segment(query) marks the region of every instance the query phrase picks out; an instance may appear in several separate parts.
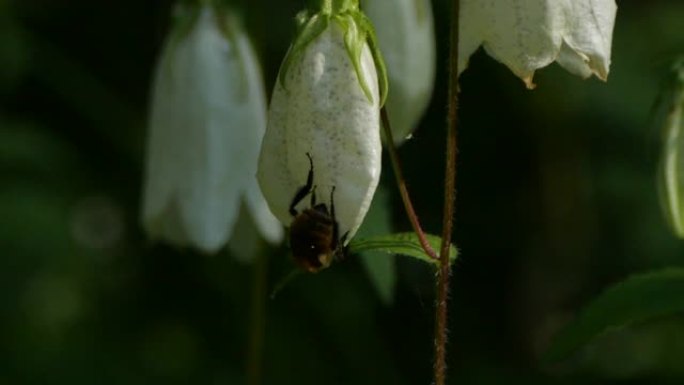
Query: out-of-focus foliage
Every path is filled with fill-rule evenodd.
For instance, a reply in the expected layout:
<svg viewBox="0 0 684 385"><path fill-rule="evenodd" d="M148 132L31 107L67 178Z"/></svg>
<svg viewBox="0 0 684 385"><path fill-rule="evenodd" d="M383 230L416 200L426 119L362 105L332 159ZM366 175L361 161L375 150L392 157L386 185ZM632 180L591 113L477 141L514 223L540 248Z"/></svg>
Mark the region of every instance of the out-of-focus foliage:
<svg viewBox="0 0 684 385"><path fill-rule="evenodd" d="M360 253L360 259L365 266L371 280L376 288L379 296L385 303L390 304L393 300L397 276L396 278L395 257L376 250ZM389 234L392 232L391 203L389 199L389 192L384 188L380 187L376 191L370 208L363 223L356 236L360 239L365 237Z"/></svg>
<svg viewBox="0 0 684 385"><path fill-rule="evenodd" d="M171 1L66 2L0 0L0 384L132 384L243 383L247 348L252 267L221 254L212 258L147 242L137 222L151 71L169 24ZM684 377L684 318L673 316L607 333L560 366L546 367L537 362L554 334L603 289L631 274L684 263L684 245L669 232L659 210L655 180L659 133L649 130L649 115L663 73L684 47L684 3L677 0L619 1L609 82L579 79L553 65L536 73L537 90L526 91L512 73L480 51L471 58L469 69L461 76L457 216L454 240L461 251L453 271L450 314L449 378L456 384L644 384L679 383ZM267 304L264 359L264 384L415 384L430 381L433 316L433 270L408 258L398 258L395 302L383 305L358 258L352 255L324 272L295 279ZM432 103L414 136L400 150L408 184L423 225L427 232L438 233L441 226L441 192L446 71L440 64ZM293 18L304 1L239 1L263 64L267 89L271 89L294 30ZM391 195L393 231L410 231L387 163L381 183ZM437 0L434 4L439 63L446 63L447 1ZM293 268L284 248L268 249L270 285Z"/></svg>
<svg viewBox="0 0 684 385"><path fill-rule="evenodd" d="M682 206L684 202L684 194L681 193L684 186L684 177L682 156L684 152L684 101L684 55L673 64L671 72L666 75L663 84L663 89L656 102L656 116L654 123L655 128L661 130L662 146L660 157L658 178L661 202L664 214L667 218L673 232L680 238L684 238L684 220Z"/></svg>
<svg viewBox="0 0 684 385"><path fill-rule="evenodd" d="M612 329L618 329L657 318L681 313L684 309L684 269L675 269L671 268L630 277L607 290L585 307L576 319L561 330L554 340L549 350L545 355L545 360L550 362L565 358L600 334Z"/></svg>

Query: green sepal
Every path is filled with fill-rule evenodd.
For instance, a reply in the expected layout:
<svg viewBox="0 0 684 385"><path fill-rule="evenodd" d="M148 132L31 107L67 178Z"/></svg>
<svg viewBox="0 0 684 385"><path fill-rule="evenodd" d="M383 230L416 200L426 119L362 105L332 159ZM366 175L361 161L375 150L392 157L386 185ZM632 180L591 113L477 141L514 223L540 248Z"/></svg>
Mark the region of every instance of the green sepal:
<svg viewBox="0 0 684 385"><path fill-rule="evenodd" d="M239 18L229 11L229 7L221 4L219 0L209 0L214 8L215 17L217 25L221 33L226 39L232 43L232 52L228 55L239 57L244 57L245 53L241 51L241 46L237 41L237 37L243 29L242 21ZM239 71L243 75L238 77L239 86L235 87L235 92L238 100L246 100L250 89L247 79L247 72L244 60L235 60L236 64L240 67Z"/></svg>
<svg viewBox="0 0 684 385"><path fill-rule="evenodd" d="M177 45L190 34L198 22L202 11L204 7L212 7L214 22L219 31L224 38L231 43L232 50L228 55L240 58L243 54L240 44L237 44L237 37L242 29L241 21L230 10L228 6L224 5L222 1L218 0L189 0L180 2L176 6L172 22L173 26L168 43L170 47L170 51L174 51ZM237 100L245 100L247 96L249 87L243 60L235 60L240 69L242 76L238 77L239 84L232 90ZM169 67L174 63L167 61L165 65Z"/></svg>
<svg viewBox="0 0 684 385"><path fill-rule="evenodd" d="M352 240L348 247L349 253L358 253L366 251L379 251L391 254L398 254L412 257L439 267L439 260L434 259L427 254L423 249L416 234L412 232L406 233L398 233ZM434 235L426 234L427 241L433 249L439 250L441 243L441 237ZM450 245L449 260L452 264L458 257L458 250L454 245Z"/></svg>
<svg viewBox="0 0 684 385"><path fill-rule="evenodd" d="M296 16L295 17L295 22L297 30L296 33L297 37L299 35L306 24L309 20L311 16L311 14L308 10L305 10L298 12Z"/></svg>
<svg viewBox="0 0 684 385"><path fill-rule="evenodd" d="M358 11L359 7L359 0L332 0L332 7L333 13L343 13L349 11Z"/></svg>
<svg viewBox="0 0 684 385"><path fill-rule="evenodd" d="M380 107L384 106L387 96L389 88L389 84L386 66L382 55L378 47L377 39L373 25L369 18L363 12L357 12L355 16L356 21L365 31L369 48L375 63L378 78L380 95Z"/></svg>
<svg viewBox="0 0 684 385"><path fill-rule="evenodd" d="M316 12L330 15L334 14L338 14L353 10L358 10L359 6L359 0L309 0L312 4L311 8Z"/></svg>
<svg viewBox="0 0 684 385"><path fill-rule="evenodd" d="M366 32L358 26L352 12L342 14L335 15L335 20L340 24L344 31L344 44L350 59L354 67L360 85L369 102L373 103L373 99L371 91L367 81L363 75L361 64L361 57L365 43L366 44Z"/></svg>
<svg viewBox="0 0 684 385"><path fill-rule="evenodd" d="M201 7L197 5L191 4L179 3L174 9L172 19L172 25L169 43L171 47L175 47L179 41L186 37L191 32L199 18Z"/></svg>
<svg viewBox="0 0 684 385"><path fill-rule="evenodd" d="M388 91L388 80L386 67L378 46L374 29L371 22L358 8L358 1L343 0L333 3L332 13L320 11L313 14L306 10L299 13L296 18L297 32L295 39L284 59L280 69L279 80L282 86L286 89L286 81L287 73L293 61L302 54L305 48L329 26L331 18L338 23L344 32L344 42L347 52L356 72L359 84L368 100L373 104L373 97L367 81L363 75L361 64L361 57L364 45L368 45L373 58L378 79L380 98L380 108L384 105Z"/></svg>
<svg viewBox="0 0 684 385"><path fill-rule="evenodd" d="M329 15L316 14L305 20L308 11L302 11L305 12L297 16L297 21L299 28L297 35L286 55L281 66L279 74L279 80L283 88L286 88L285 80L288 71L294 59L301 55L305 51L303 50L329 26Z"/></svg>
<svg viewBox="0 0 684 385"><path fill-rule="evenodd" d="M240 21L229 12L226 7L216 0L209 0L189 1L180 1L175 7L172 19L172 28L169 43L173 47L190 34L198 21L203 7L213 7L215 22L223 36L229 41L234 42L237 34L241 28ZM239 45L235 44L236 50Z"/></svg>

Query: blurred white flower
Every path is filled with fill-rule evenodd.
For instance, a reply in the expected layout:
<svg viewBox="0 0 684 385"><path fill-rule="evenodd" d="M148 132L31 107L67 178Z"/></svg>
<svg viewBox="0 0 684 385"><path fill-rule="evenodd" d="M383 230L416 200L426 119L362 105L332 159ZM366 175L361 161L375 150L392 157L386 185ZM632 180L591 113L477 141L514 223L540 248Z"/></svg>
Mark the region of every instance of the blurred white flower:
<svg viewBox="0 0 684 385"><path fill-rule="evenodd" d="M359 12L357 3L349 9L300 15L300 31L283 63L270 105L268 125L260 154L258 174L259 183L272 211L283 224L290 227L290 238L295 260L310 272L329 266L333 253L349 242L358 229L368 210L380 177L381 165L381 150L379 114L384 83L379 83L377 56L368 43L367 19ZM310 209L313 214L324 212L324 219L320 222L304 219L298 222L298 215ZM300 192L309 193L299 200L293 199ZM310 174L311 185L303 189ZM316 204L312 205L310 197L316 195ZM331 232L333 226L337 232L337 239ZM297 255L311 251L311 255Z"/></svg>
<svg viewBox="0 0 684 385"><path fill-rule="evenodd" d="M363 10L373 22L379 45L386 64L391 92L388 93L386 104L392 128L394 140L397 144L401 143L415 130L431 99L434 84L435 68L435 44L432 8L430 0L365 0L362 4Z"/></svg>
<svg viewBox="0 0 684 385"><path fill-rule="evenodd" d="M145 228L151 237L161 239L177 245L189 245L206 252L215 252L225 245L232 233L241 205L246 205L254 223L266 240L277 243L282 237L282 229L267 207L255 178L260 143L266 127L265 99L259 65L246 35L225 9L218 12L213 6L205 4L182 15L176 28L167 40L157 66L153 88L144 189L142 220Z"/></svg>
<svg viewBox="0 0 684 385"><path fill-rule="evenodd" d="M572 73L586 78L593 74L605 81L609 71L613 29L617 7L614 0L462 0L460 9L459 52L458 68L460 72L466 69L470 56L482 45L487 53L510 68L513 72L525 82L528 88L534 88L533 77L535 71L555 61Z"/></svg>

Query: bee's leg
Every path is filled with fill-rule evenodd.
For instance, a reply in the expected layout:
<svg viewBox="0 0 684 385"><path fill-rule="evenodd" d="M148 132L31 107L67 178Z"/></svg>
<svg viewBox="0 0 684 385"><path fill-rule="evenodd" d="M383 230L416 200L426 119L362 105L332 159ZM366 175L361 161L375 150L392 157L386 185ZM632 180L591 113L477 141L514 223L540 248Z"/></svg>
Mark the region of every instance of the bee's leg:
<svg viewBox="0 0 684 385"><path fill-rule="evenodd" d="M307 152L306 154L309 160L310 164L310 169L308 173L306 184L299 189L295 195L291 203L289 208L289 212L292 216L296 216L297 212L295 206L301 202L312 189L313 183L313 163L311 155Z"/></svg>
<svg viewBox="0 0 684 385"><path fill-rule="evenodd" d="M334 196L335 186L333 186L331 190L330 201L330 215L333 222L333 228L332 249L335 250L335 257L342 258L341 251L338 247L340 243L343 244L346 239L348 232L340 239L339 236L339 226L336 218L334 200Z"/></svg>
<svg viewBox="0 0 684 385"><path fill-rule="evenodd" d="M347 255L347 248L346 246L342 246L336 249L336 258L340 260L344 259ZM345 242L349 234L349 230L340 238L339 243L339 245L344 245ZM335 225L336 227L336 223L335 221Z"/></svg>
<svg viewBox="0 0 684 385"><path fill-rule="evenodd" d="M310 205L310 207L315 208L316 206L316 190L317 186L313 186L311 190Z"/></svg>
<svg viewBox="0 0 684 385"><path fill-rule="evenodd" d="M336 248L339 237L339 228L338 223L336 219L334 200L333 195L334 197L335 186L333 186L331 190L330 201L330 215L332 219L333 223L333 239L335 248Z"/></svg>

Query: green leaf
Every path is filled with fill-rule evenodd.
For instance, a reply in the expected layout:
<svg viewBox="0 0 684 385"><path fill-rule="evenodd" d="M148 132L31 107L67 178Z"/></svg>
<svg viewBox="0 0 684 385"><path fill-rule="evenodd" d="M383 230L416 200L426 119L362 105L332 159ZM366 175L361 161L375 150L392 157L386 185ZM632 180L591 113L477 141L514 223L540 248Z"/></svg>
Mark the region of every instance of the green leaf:
<svg viewBox="0 0 684 385"><path fill-rule="evenodd" d="M543 362L550 363L555 362L566 357L596 337L609 330L624 327L651 319L684 311L684 268L670 268L659 271L633 276L609 288L595 299L581 311L577 318L558 333L543 358Z"/></svg>
<svg viewBox="0 0 684 385"><path fill-rule="evenodd" d="M421 245L415 233L410 232L408 233L398 233L380 236L369 237L352 241L349 246L349 252L354 253L359 253L372 250L379 251L391 254L399 254L416 258L420 260L434 265L438 265L438 261L426 254ZM441 238L434 235L426 234L427 241L431 245L433 249L438 250L441 244ZM456 259L458 252L455 246L451 245L449 259L452 264Z"/></svg>

